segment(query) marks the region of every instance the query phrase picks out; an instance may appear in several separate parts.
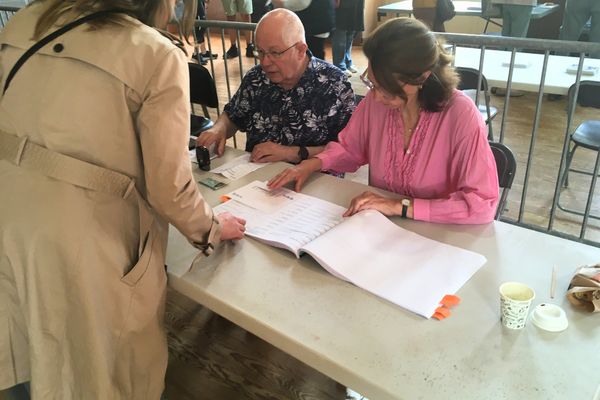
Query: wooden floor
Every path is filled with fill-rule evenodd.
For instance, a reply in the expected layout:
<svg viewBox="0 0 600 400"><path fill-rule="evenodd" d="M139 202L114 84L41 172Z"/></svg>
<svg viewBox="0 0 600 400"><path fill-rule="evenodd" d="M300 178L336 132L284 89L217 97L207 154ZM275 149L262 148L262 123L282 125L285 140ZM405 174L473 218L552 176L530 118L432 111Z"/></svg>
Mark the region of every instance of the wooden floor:
<svg viewBox="0 0 600 400"><path fill-rule="evenodd" d="M212 400L259 399L263 400L312 399L344 399L345 395L344 387L262 340L225 319L213 313L177 292L170 290L168 294L166 323L169 343L169 363L166 380L167 384L166 395L169 400Z"/></svg>
<svg viewBox="0 0 600 400"><path fill-rule="evenodd" d="M345 399L344 387L240 328L207 310L181 295L171 291L168 296L167 315L170 357L167 375L167 395L170 400L203 399ZM524 222L542 226L547 224L566 126L566 102L564 98L552 102L544 97L538 136L534 148L529 180L522 217ZM518 163L517 176L510 194L505 215L512 219L518 219L522 200L524 178L530 146L537 95L532 92L523 96L511 98L507 118L504 142L515 152ZM220 57L212 66L220 99L220 110L237 88L241 77L254 63L254 59L242 57L228 61L227 68L230 77L229 88L225 79L225 65ZM591 179L572 174L570 187L563 191L562 200L571 206L583 208ZM554 228L562 232L578 235L582 218L558 211ZM576 157L576 166L593 169L595 153L583 150ZM492 96L492 103L500 112L494 123L496 138L499 132L505 98ZM585 237L600 242L600 224L592 219ZM367 66L367 62L359 47L355 47L353 53L354 62L361 73ZM585 119L599 119L597 110L584 109L578 112L577 121ZM348 174L347 178L367 183L367 168L362 168L355 174ZM364 88L356 73L350 80L357 93L364 93ZM244 134L237 134L237 146L243 148L245 141ZM600 203L595 199L592 208L600 214ZM211 44L220 46L220 38L215 38ZM212 49L222 55L223 48ZM332 59L328 48L326 59ZM215 109L211 117L218 116Z"/></svg>

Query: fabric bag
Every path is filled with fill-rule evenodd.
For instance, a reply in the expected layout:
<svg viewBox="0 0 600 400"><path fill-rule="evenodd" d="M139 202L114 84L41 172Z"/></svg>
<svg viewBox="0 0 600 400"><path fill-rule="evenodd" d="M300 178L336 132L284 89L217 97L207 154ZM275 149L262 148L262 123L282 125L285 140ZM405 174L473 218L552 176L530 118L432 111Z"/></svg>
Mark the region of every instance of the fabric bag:
<svg viewBox="0 0 600 400"><path fill-rule="evenodd" d="M492 3L492 0L482 0L482 17L487 19L492 18L502 18L502 8L501 4Z"/></svg>
<svg viewBox="0 0 600 400"><path fill-rule="evenodd" d="M437 0L436 12L436 16L439 21L444 22L449 20L453 18L456 14L454 5L452 0Z"/></svg>
<svg viewBox="0 0 600 400"><path fill-rule="evenodd" d="M582 308L590 312L600 312L600 264L593 266L585 266L578 268L569 285L567 293L567 298L574 306Z"/></svg>

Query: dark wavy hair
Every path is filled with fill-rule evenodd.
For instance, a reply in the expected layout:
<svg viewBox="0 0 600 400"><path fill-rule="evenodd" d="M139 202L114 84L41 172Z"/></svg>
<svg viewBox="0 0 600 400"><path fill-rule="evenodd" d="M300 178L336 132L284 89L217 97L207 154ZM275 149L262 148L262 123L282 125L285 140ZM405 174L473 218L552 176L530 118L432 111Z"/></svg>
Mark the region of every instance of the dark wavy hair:
<svg viewBox="0 0 600 400"><path fill-rule="evenodd" d="M437 111L441 110L458 84L459 79L454 69L451 65L452 57L442 48L443 44L427 26L418 20L407 18L396 18L387 21L376 29L364 42L363 51L368 59L375 78L381 87L391 94L396 95L406 100L406 95L402 88L404 83L420 86L418 97L421 107L429 111ZM423 72L432 71L427 79L422 78Z"/></svg>
<svg viewBox="0 0 600 400"><path fill-rule="evenodd" d="M173 19L173 10L168 0L36 0L32 3L40 3L44 5L45 9L36 25L33 39L38 40L54 25L63 25L86 14L106 10L119 10L122 14L109 15L90 22L91 27L97 29L107 25L125 25L130 22L122 15L127 15L147 25L155 28L185 51L180 40L163 30L164 26L158 26L161 13ZM197 0L184 0L183 18L177 22L182 37L187 38L191 33L196 15Z"/></svg>

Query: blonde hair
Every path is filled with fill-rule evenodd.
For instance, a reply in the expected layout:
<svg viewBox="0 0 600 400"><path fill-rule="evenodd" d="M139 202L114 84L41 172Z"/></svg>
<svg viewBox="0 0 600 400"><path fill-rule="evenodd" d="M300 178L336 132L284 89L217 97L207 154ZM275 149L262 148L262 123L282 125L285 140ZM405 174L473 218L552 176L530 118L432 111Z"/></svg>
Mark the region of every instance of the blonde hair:
<svg viewBox="0 0 600 400"><path fill-rule="evenodd" d="M168 0L37 0L33 2L43 4L47 7L37 22L34 33L34 39L38 40L54 25L61 26L84 15L105 10L116 10L116 13L102 17L90 22L91 28L96 29L109 25L127 25L129 21L123 14L130 16L149 26L154 27L177 44L181 44L180 40L162 30L165 26L160 26L160 17L168 16L167 20L173 19L173 8ZM186 38L191 34L196 16L197 0L183 0L185 5L182 21L178 25L182 36Z"/></svg>

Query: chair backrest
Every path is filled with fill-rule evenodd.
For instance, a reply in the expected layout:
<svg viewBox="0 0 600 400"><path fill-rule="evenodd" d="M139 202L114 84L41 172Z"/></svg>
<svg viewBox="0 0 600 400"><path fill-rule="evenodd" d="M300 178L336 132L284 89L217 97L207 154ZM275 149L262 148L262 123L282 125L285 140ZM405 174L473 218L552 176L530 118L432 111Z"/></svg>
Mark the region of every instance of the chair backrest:
<svg viewBox="0 0 600 400"><path fill-rule="evenodd" d="M460 78L458 89L462 91L473 99L483 116L488 127L488 140L493 140L492 124L491 122L497 113L497 109L490 106L491 98L487 80L484 75L477 70L477 69L465 67L456 67L456 71ZM480 74L481 76L481 82L479 92L477 92L477 88ZM481 99L483 99L485 108L482 111Z"/></svg>
<svg viewBox="0 0 600 400"><path fill-rule="evenodd" d="M579 90L577 98L577 104L584 107L589 107L600 108L600 82L597 81L581 80ZM568 95L569 105L574 100L575 90L576 83L569 88Z"/></svg>
<svg viewBox="0 0 600 400"><path fill-rule="evenodd" d="M479 77L480 72L474 68L462 67L456 67L455 69L459 76L460 80L458 87L459 90L472 89L476 89ZM488 88L487 80L483 74L481 74L481 81L480 90L484 91L487 96Z"/></svg>
<svg viewBox="0 0 600 400"><path fill-rule="evenodd" d="M501 143L495 142L489 142L493 154L496 162L499 185L502 190L496 213L496 219L499 219L504 209L507 196L514 179L516 171L516 160L514 155L510 148Z"/></svg>
<svg viewBox="0 0 600 400"><path fill-rule="evenodd" d="M207 69L200 64L192 63L188 63L190 76L190 99L191 103L213 108L218 108L218 99L215 82Z"/></svg>
<svg viewBox="0 0 600 400"><path fill-rule="evenodd" d="M589 107L600 108L600 82L597 81L581 80L577 98L577 104L583 107ZM569 111L573 105L575 94L576 84L574 84L569 87L567 98L568 98L568 104L566 109L567 115L567 123L570 124L571 122L569 118L570 116Z"/></svg>

